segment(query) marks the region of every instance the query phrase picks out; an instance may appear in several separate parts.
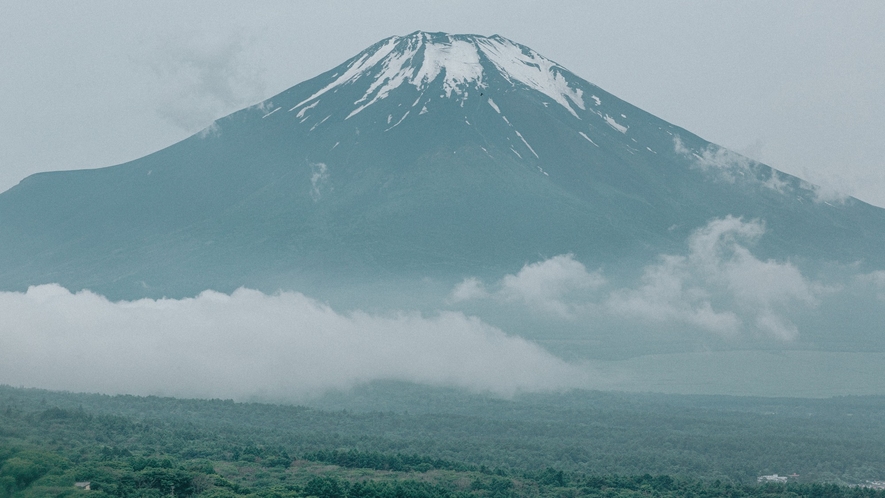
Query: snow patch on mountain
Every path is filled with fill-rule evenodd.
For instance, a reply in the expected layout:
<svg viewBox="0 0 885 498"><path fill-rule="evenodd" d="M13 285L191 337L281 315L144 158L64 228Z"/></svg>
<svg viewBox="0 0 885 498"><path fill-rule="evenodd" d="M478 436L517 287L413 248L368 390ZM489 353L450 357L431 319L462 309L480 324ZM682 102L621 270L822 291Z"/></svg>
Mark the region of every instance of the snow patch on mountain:
<svg viewBox="0 0 885 498"><path fill-rule="evenodd" d="M387 97L391 91L397 88L410 78L410 73L414 69L408 65L416 55L415 50L407 50L403 52L394 52L384 59L381 63L381 72L376 77L363 96L353 104L358 104L366 102L358 107L347 116L346 120L357 114L367 107L378 101ZM374 94L370 101L368 99Z"/></svg>
<svg viewBox="0 0 885 498"><path fill-rule="evenodd" d="M516 134L522 141L526 146L532 153L537 158L539 158L538 154L535 151L529 144L525 139L521 133L517 130L514 129L514 130Z"/></svg>
<svg viewBox="0 0 885 498"><path fill-rule="evenodd" d="M305 113L309 110L317 106L320 102L319 100L318 100L313 103L303 108L296 114L296 118L300 119L304 117ZM294 107L288 110L290 112L297 108L297 106Z"/></svg>
<svg viewBox="0 0 885 498"><path fill-rule="evenodd" d="M392 37L361 54L333 81L290 109L294 110L341 86L355 83L364 78L370 81L362 96L354 102L355 108L344 118L349 119L375 103L388 97L390 93L407 83L423 93L433 84L441 84L441 97L450 98L457 95L463 104L471 88L480 89L487 88L486 78L495 71L511 84L520 83L545 95L561 105L579 120L575 107L585 111L582 89L571 87L565 76L565 69L531 50L499 36L489 38L470 35L444 35L418 32L405 37ZM489 98L489 104L499 112L498 106Z"/></svg>
<svg viewBox="0 0 885 498"><path fill-rule="evenodd" d="M326 121L332 116L330 115L328 115L319 122L315 124L310 128L309 132L311 132L315 129L320 125Z"/></svg>
<svg viewBox="0 0 885 498"><path fill-rule="evenodd" d="M427 43L424 50L424 58L421 68L411 81L418 89L423 89L425 85L435 80L441 72L445 73L443 88L446 93L446 97L450 98L453 92L460 94L459 87L464 86L471 82L475 82L477 86L482 86L483 69L475 46L471 43L459 40L454 40L447 44Z"/></svg>
<svg viewBox="0 0 885 498"><path fill-rule="evenodd" d="M548 59L527 48L522 47L501 37L483 38L476 37L476 42L482 51L509 82L517 81L548 96L568 110L571 114L580 119L578 115L568 101L584 110L585 106L582 96L583 92L580 88L571 88L563 75L564 69Z"/></svg>
<svg viewBox="0 0 885 498"><path fill-rule="evenodd" d="M590 137L583 132L579 132L580 135L592 144L597 147L599 147L599 145L594 142Z"/></svg>
<svg viewBox="0 0 885 498"><path fill-rule="evenodd" d="M613 118L607 114L604 117L605 122L610 126L621 133L626 133L628 127L620 124Z"/></svg>
<svg viewBox="0 0 885 498"><path fill-rule="evenodd" d="M419 91L424 90L442 74L444 75L442 84L446 99L454 94L466 96L465 87L471 83L481 87L483 72L476 46L469 42L448 37L446 43L437 43L430 41L430 35L424 34L423 36L409 37L401 41L397 50L389 53L378 62L381 68L366 92L355 104L361 104L344 119L348 119L374 103L387 97L389 93L405 83L415 86ZM416 62L420 57L421 61L420 67ZM364 73L369 72L369 68L365 68Z"/></svg>
<svg viewBox="0 0 885 498"><path fill-rule="evenodd" d="M397 126L405 120L405 118L409 115L410 111L406 111L406 113L394 124L385 130L385 132L390 130L396 127Z"/></svg>
<svg viewBox="0 0 885 498"><path fill-rule="evenodd" d="M278 111L281 108L279 107L276 108L266 114L262 116L262 119L266 118L271 115Z"/></svg>
<svg viewBox="0 0 885 498"><path fill-rule="evenodd" d="M392 37L385 41L384 45L373 53L365 52L357 60L350 64L344 73L331 83L294 106L292 110L308 102L343 84L353 82L363 74L367 68L373 67L394 49L400 37Z"/></svg>

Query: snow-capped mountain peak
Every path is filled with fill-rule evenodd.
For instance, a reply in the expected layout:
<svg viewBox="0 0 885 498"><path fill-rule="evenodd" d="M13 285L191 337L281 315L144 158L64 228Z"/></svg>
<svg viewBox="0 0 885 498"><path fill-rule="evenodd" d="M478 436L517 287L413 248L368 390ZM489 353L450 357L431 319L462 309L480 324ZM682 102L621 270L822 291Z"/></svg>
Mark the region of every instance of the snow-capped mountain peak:
<svg viewBox="0 0 885 498"><path fill-rule="evenodd" d="M569 101L583 110L585 106L582 96L582 90L571 86L564 75L568 72L559 65L528 48L499 36L477 40L478 44L486 57L495 65L503 76L512 82L519 82L546 95L567 109L573 116L578 117Z"/></svg>
<svg viewBox="0 0 885 498"><path fill-rule="evenodd" d="M807 261L868 262L870 269L885 267L885 212L851 200L832 206L798 179L750 161L632 106L526 47L501 37L417 32L382 40L341 64L255 105L217 120L208 130L141 159L105 169L35 175L0 196L0 290L54 281L73 289L88 288L122 298L193 295L207 288L230 291L244 285L267 289L350 284L355 281L437 278L448 281L513 272L540 255L572 254L589 268L605 266L608 278L629 274L660 254L677 254L695 229L727 216L762 221L771 235L754 247L767 257Z"/></svg>
<svg viewBox="0 0 885 498"><path fill-rule="evenodd" d="M495 72L512 85L519 83L544 94L580 119L573 106L585 109L582 90L569 83L566 70L554 62L525 47L500 36L456 35L437 33L416 32L403 37L393 36L374 45L351 60L344 71L335 75L331 82L294 106L291 111L312 104L322 96L343 86L369 83L361 97L354 102L354 108L346 118L352 117L373 104L387 97L390 93L403 85L412 85L420 92L425 92L438 82L445 98L467 99L471 90L484 90L490 73Z"/></svg>

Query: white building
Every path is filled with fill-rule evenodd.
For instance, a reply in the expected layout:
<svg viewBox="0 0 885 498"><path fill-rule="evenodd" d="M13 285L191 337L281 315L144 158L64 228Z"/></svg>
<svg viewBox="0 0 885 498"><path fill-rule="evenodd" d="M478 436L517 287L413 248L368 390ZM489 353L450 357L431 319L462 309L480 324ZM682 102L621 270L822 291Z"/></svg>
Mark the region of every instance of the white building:
<svg viewBox="0 0 885 498"><path fill-rule="evenodd" d="M780 476L777 474L770 475L765 475L757 477L757 483L771 482L782 483L786 483L788 479L788 476Z"/></svg>

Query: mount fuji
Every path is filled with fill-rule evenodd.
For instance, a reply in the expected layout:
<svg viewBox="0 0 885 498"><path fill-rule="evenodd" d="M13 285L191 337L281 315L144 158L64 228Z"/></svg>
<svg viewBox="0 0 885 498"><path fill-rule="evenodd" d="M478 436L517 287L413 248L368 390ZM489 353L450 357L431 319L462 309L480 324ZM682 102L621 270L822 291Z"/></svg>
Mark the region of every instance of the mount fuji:
<svg viewBox="0 0 885 498"><path fill-rule="evenodd" d="M834 193L736 154L628 104L527 47L501 37L418 32L382 40L338 66L258 104L223 117L198 134L145 157L115 167L35 174L0 195L0 289L19 292L35 284L57 283L71 290L89 289L113 299L188 297L207 289L229 292L244 286L268 292L295 290L353 305L418 306L420 289L458 289L449 303L506 301L507 279L551 261L583 271L586 279L552 292L593 292L592 277L614 284L624 306L632 302L625 286L636 281L634 292L641 293L655 268L681 263L687 275L705 235L729 223L737 229L716 232L716 243L730 251L730 261L753 261L799 272L813 284L848 267L856 275L873 275L885 266L885 210ZM769 309L749 290L739 296L745 309ZM711 294L704 304L719 318L729 306ZM575 315L575 307L553 308L558 321ZM827 293L817 290L809 299L796 293L798 301L821 301ZM737 280L715 280L735 296ZM754 319L764 330L770 317L759 311ZM508 313L500 310L488 316L506 323ZM683 286L672 290L698 297Z"/></svg>

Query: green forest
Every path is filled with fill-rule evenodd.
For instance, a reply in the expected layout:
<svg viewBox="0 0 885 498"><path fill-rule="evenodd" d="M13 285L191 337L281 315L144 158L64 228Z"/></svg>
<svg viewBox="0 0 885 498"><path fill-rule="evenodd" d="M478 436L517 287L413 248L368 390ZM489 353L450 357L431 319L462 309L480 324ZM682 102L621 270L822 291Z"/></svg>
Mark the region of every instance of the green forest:
<svg viewBox="0 0 885 498"><path fill-rule="evenodd" d="M455 390L389 382L302 401L301 405L68 393L0 386L0 497L61 496L151 497L155 496L372 498L393 497L604 497L885 496L863 485L885 478L885 397L852 397L825 399L755 398L612 393L585 391L551 394L518 395L510 400ZM758 475L792 475L788 482L756 484Z"/></svg>

